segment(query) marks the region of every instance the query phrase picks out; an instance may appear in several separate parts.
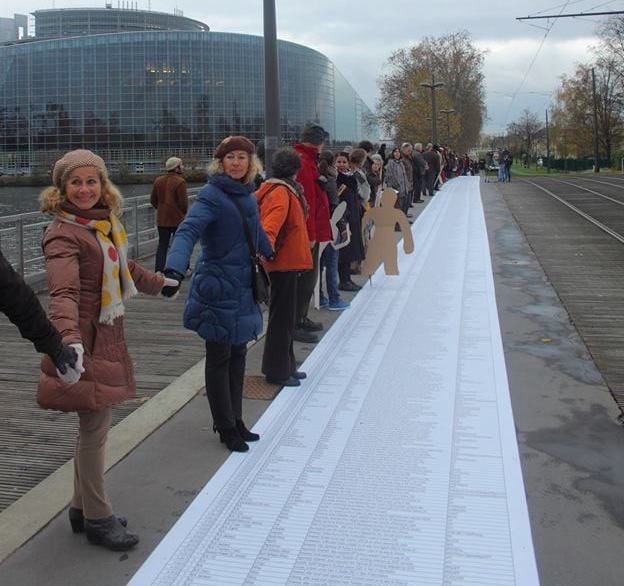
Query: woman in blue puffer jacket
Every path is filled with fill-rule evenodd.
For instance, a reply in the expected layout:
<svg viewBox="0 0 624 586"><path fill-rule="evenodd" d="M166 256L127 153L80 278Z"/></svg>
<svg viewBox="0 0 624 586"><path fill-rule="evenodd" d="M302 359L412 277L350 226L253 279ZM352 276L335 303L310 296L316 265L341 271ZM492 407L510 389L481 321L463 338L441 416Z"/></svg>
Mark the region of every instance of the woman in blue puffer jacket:
<svg viewBox="0 0 624 586"><path fill-rule="evenodd" d="M178 227L166 264L165 274L181 281L195 244L199 240L201 247L201 253L196 263L184 314L184 326L195 331L205 340L206 350L205 384L215 429L219 433L221 441L232 451L243 452L249 450L246 442L259 440L259 436L247 429L242 419L242 396L246 358L247 342L258 337L262 330L262 315L259 305L255 303L252 290L252 263L248 243L243 226L243 215L252 236L256 250L264 257L271 258L274 252L259 221L256 199L252 194L255 178L261 171L261 164L256 156L253 143L243 136L230 136L223 140L215 150L214 159L208 169L210 177L182 224Z"/></svg>

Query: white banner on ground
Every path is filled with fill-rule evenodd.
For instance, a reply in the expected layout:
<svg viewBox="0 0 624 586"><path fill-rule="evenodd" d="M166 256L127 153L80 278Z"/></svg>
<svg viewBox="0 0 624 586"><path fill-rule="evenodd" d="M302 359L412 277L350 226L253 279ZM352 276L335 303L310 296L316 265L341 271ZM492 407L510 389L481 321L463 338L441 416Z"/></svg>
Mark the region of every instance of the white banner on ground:
<svg viewBox="0 0 624 586"><path fill-rule="evenodd" d="M233 454L201 492L131 581L131 585L270 584L316 584L532 586L538 582L499 329L485 223L477 178L464 177L446 184L412 227L416 252L408 256L399 252L400 276L385 277L382 267L316 347L303 366L309 377L300 388L284 388L254 428L263 436L247 454Z"/></svg>

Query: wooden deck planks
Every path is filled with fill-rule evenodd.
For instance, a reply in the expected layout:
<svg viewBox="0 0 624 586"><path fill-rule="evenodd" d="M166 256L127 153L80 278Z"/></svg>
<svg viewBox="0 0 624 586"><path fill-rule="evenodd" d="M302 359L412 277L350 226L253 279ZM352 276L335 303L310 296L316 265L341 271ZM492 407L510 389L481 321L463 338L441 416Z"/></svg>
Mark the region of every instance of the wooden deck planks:
<svg viewBox="0 0 624 586"><path fill-rule="evenodd" d="M77 423L76 415L40 410L35 401L40 359L30 343L22 339L17 330L4 315L0 315L0 339L3 348L0 354L0 412L3 416L0 431L0 512L73 456ZM204 346L196 334L182 328L182 314L187 286L185 282L183 293L174 300L140 295L126 303L126 338L134 363L137 382L137 398L115 408L113 424L118 422L204 357ZM45 305L47 300L45 295L40 295L41 302Z"/></svg>

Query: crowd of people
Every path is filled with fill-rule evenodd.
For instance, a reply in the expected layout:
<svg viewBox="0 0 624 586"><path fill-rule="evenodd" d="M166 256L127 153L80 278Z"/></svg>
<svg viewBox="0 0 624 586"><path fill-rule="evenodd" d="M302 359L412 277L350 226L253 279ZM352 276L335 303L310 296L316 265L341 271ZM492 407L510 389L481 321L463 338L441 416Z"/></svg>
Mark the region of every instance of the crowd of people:
<svg viewBox="0 0 624 586"><path fill-rule="evenodd" d="M41 209L53 216L42 241L46 265L49 296L48 318L33 293L0 255L0 307L43 356L37 398L40 407L78 413L79 428L74 461L74 486L69 515L72 530L85 533L89 541L119 552L132 548L139 538L127 529L128 520L115 515L104 486L104 458L113 405L134 396L136 389L132 363L124 338L124 302L138 292L175 298L183 281L192 275L182 320L185 327L195 331L205 344L205 387L215 432L230 451L245 452L260 437L244 424L242 399L248 341L259 337L264 325L257 289L258 261L270 276L270 295L262 371L269 384L297 387L307 375L297 367L294 341L317 343L323 326L307 315L320 273L320 307L333 311L349 310L350 304L340 293L360 290L352 276L359 273L367 253L369 221L361 223L366 211L387 203L405 214L432 195L453 175L478 172L468 155L460 157L440 146L406 143L387 150L384 144L376 152L370 141L336 152L327 148L328 135L318 123L305 125L299 143L276 150L265 173L255 145L245 136L228 136L215 149L206 184L189 209L181 159L173 156L165 162L166 174L155 180L151 196L159 235L155 271L149 271L128 257L128 240L121 220L122 196L110 180L105 163L95 152L79 149L66 154L53 166L52 185L40 194ZM191 257L198 242L201 250L190 271ZM381 195L388 186L397 194L390 198ZM401 215L402 230L408 224Z"/></svg>

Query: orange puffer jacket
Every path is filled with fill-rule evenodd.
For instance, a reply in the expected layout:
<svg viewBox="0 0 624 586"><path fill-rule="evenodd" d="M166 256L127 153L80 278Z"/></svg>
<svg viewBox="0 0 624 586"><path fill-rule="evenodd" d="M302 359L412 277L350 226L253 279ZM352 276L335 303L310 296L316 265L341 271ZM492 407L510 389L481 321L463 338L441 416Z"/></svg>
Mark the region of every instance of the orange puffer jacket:
<svg viewBox="0 0 624 586"><path fill-rule="evenodd" d="M68 385L57 376L55 367L49 357L44 356L41 366L38 394L38 401L41 407L69 411L76 410L76 399L79 394L81 406L88 397L86 409L97 410L133 397L136 390L132 361L125 342L123 317L116 318L112 325L99 324L100 302L103 267L103 254L94 232L79 226L54 220L47 229L43 241L48 276L49 304L49 318L61 334L65 343L82 343L84 347L84 373L76 384ZM164 282L164 277L143 268L129 259L128 266L138 291L153 295L159 294Z"/></svg>
<svg viewBox="0 0 624 586"><path fill-rule="evenodd" d="M279 179L270 179L261 184L256 193L260 214L261 223L276 253L273 259L265 262L266 271L297 271L311 269L313 265L304 211L299 195L294 188L284 181Z"/></svg>

